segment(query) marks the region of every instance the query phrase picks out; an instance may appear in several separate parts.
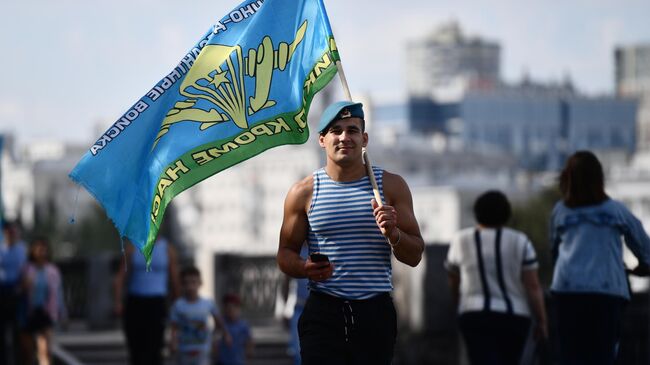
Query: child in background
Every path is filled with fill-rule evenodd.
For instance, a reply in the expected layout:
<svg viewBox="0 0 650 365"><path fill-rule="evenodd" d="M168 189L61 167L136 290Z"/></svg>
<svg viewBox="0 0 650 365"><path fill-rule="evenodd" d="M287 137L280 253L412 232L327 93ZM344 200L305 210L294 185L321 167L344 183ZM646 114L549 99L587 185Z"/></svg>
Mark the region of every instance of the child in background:
<svg viewBox="0 0 650 365"><path fill-rule="evenodd" d="M193 266L181 270L181 278L182 296L176 300L172 307L170 316L171 324L171 338L170 351L177 354L178 365L208 365L210 361L211 348L214 344L212 334L218 330L223 330L223 341L231 345L232 341L219 316L219 312L213 300L202 298L197 294L202 283L199 270ZM211 331L209 324L210 315L215 323Z"/></svg>
<svg viewBox="0 0 650 365"><path fill-rule="evenodd" d="M61 274L56 266L50 262L50 247L47 238L37 238L31 242L29 250L29 263L24 267L22 279L22 287L26 300L25 317L23 321L22 343L24 363L32 365L35 353L38 365L48 365L52 363L51 355L52 329L59 321L65 320L67 315L64 303Z"/></svg>
<svg viewBox="0 0 650 365"><path fill-rule="evenodd" d="M224 319L224 324L232 338L232 343L230 346L225 340L220 340L218 348L217 365L244 365L247 359L251 357L254 345L252 339L250 328L247 322L240 317L241 313L241 299L235 294L228 294L223 297Z"/></svg>

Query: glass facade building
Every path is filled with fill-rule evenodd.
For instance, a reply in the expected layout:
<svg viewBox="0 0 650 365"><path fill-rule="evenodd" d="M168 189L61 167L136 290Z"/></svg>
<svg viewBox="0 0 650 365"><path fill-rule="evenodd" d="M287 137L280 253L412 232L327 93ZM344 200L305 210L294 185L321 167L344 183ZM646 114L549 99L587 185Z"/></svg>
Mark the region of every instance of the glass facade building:
<svg viewBox="0 0 650 365"><path fill-rule="evenodd" d="M560 168L568 155L580 148L608 152L612 151L632 154L636 147L636 116L639 103L635 100L611 97L591 98L577 95L566 89L548 89L544 90L522 87L482 92L469 92L457 103L442 104L423 99L409 103L409 124L414 133L429 133L433 131L442 131L452 138L460 138L464 149L488 152L492 151L505 152L514 156L522 167L534 170L554 170Z"/></svg>

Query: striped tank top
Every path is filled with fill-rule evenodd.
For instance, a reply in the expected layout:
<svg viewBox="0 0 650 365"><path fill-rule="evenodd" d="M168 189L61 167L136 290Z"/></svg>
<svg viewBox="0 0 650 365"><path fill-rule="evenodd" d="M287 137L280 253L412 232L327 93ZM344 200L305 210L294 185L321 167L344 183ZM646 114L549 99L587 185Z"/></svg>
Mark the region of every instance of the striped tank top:
<svg viewBox="0 0 650 365"><path fill-rule="evenodd" d="M370 200L374 197L368 176L352 182L334 182L322 168L313 173L314 182L311 204L308 214L309 230L307 239L310 253L319 252L327 255L335 267L333 277L323 282L309 281L310 289L347 299L367 299L383 292L392 291L391 272L391 250L375 221ZM383 169L372 167L383 201Z"/></svg>

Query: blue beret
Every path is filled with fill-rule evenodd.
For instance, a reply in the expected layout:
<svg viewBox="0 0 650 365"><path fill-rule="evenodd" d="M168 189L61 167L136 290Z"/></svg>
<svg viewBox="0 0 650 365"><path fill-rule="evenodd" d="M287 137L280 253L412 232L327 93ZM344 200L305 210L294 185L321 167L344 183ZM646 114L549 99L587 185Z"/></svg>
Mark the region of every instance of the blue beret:
<svg viewBox="0 0 650 365"><path fill-rule="evenodd" d="M318 127L318 134L322 133L332 122L341 119L356 117L364 120L363 104L349 101L338 101L328 106L322 114Z"/></svg>

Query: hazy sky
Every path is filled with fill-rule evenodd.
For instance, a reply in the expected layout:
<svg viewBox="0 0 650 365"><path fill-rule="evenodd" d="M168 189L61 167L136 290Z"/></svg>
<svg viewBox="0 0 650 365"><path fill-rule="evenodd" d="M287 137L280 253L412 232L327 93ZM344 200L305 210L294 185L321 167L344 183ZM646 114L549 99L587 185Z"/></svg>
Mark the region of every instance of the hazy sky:
<svg viewBox="0 0 650 365"><path fill-rule="evenodd" d="M94 129L98 123L104 130L175 66L188 49L219 19L241 2L236 0L189 0L185 1L149 0L122 0L100 1L63 0L51 1L22 0L2 2L0 9L0 130L14 132L21 143L53 138L90 144L99 136ZM591 94L612 92L613 88L613 49L615 45L650 42L650 0L533 0L413 0L404 2L381 0L325 0L335 36L352 92L369 93L380 101L403 97L405 92L404 53L407 41L421 38L442 22L456 19L467 33L501 43L502 77L509 81L518 80L526 70L534 80L557 81L569 73L578 88Z"/></svg>

